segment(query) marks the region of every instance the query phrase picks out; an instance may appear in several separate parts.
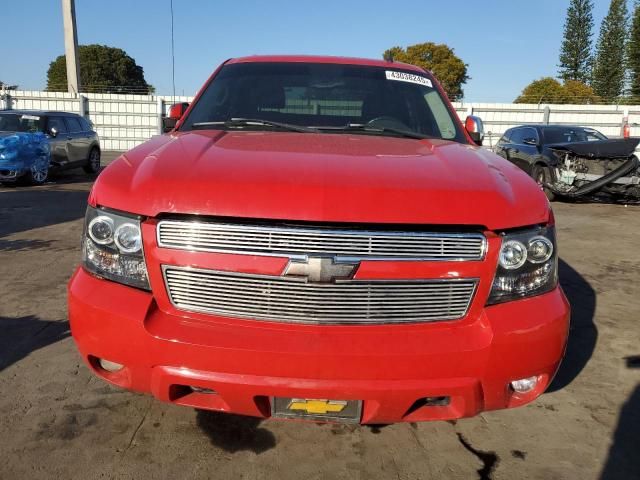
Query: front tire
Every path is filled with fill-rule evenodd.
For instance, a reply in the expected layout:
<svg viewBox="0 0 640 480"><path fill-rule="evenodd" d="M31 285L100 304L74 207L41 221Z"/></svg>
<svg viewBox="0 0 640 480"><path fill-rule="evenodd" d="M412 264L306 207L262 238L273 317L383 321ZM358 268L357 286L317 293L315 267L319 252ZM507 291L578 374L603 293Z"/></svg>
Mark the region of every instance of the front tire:
<svg viewBox="0 0 640 480"><path fill-rule="evenodd" d="M551 170L549 167L542 165L535 165L532 170L532 177L538 184L545 194L549 201L553 201L555 198L555 194L544 184L550 184L553 178Z"/></svg>
<svg viewBox="0 0 640 480"><path fill-rule="evenodd" d="M95 174L99 173L101 167L100 150L94 147L90 152L88 162L83 168L84 171L89 174Z"/></svg>
<svg viewBox="0 0 640 480"><path fill-rule="evenodd" d="M41 185L45 183L48 178L49 170L49 164L42 166L33 165L29 170L25 176L27 183L33 185Z"/></svg>

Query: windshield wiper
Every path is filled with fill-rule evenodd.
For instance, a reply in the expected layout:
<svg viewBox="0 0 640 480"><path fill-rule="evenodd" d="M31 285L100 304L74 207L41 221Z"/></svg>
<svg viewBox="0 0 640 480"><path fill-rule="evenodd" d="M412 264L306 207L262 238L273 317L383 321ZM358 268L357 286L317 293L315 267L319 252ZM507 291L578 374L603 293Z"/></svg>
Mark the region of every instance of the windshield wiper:
<svg viewBox="0 0 640 480"><path fill-rule="evenodd" d="M408 138L420 139L435 138L433 137L416 132L393 128L391 127L377 127L361 124L350 123L344 126L332 127L328 126L312 127L319 130L339 131L343 132L352 131L360 131L378 134L390 133Z"/></svg>
<svg viewBox="0 0 640 480"><path fill-rule="evenodd" d="M269 126L302 133L318 133L317 129L313 128L290 124L260 119L238 118L233 118L223 121L219 121L199 122L189 125L190 128L197 129L202 129L212 127L221 126L228 128L251 126Z"/></svg>

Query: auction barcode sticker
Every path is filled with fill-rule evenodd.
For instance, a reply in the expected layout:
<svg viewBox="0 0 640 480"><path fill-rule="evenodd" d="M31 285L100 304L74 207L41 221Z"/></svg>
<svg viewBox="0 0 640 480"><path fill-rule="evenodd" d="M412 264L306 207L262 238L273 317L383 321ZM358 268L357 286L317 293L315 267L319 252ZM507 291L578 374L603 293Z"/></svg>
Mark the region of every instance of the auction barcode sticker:
<svg viewBox="0 0 640 480"><path fill-rule="evenodd" d="M428 87L433 88L431 80L427 78L421 76L403 72L395 71L385 71L387 80L392 80L401 81L423 85Z"/></svg>

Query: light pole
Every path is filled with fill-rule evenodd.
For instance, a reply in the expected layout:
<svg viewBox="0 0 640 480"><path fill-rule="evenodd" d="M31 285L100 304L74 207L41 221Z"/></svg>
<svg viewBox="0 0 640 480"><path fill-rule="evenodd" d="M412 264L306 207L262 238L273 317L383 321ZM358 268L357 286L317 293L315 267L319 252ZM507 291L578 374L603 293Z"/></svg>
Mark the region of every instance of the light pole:
<svg viewBox="0 0 640 480"><path fill-rule="evenodd" d="M68 89L68 93L79 93L79 68L77 52L78 46L75 11L75 0L62 0L62 7L64 31L66 64Z"/></svg>

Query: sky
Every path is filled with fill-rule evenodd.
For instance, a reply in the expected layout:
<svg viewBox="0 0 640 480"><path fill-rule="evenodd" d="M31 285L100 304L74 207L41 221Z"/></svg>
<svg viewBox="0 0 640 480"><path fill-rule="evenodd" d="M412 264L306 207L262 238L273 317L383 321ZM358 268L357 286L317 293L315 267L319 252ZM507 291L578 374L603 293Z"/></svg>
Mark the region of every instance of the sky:
<svg viewBox="0 0 640 480"><path fill-rule="evenodd" d="M555 75L568 0L495 0L471 1L397 0L383 2L376 0L269 0L174 0L176 94L194 95L218 64L229 58L254 54L318 54L380 58L387 48L431 41L450 45L469 67L470 81L464 86L465 100L475 102L511 102L531 80ZM79 44L103 44L124 49L144 69L146 81L155 87L158 94L172 94L170 0L75 0ZM19 0L4 10L1 34L4 46L0 59L0 80L30 90L45 89L48 64L64 51L61 0ZM609 0L594 0L595 42L601 21L608 9Z"/></svg>

